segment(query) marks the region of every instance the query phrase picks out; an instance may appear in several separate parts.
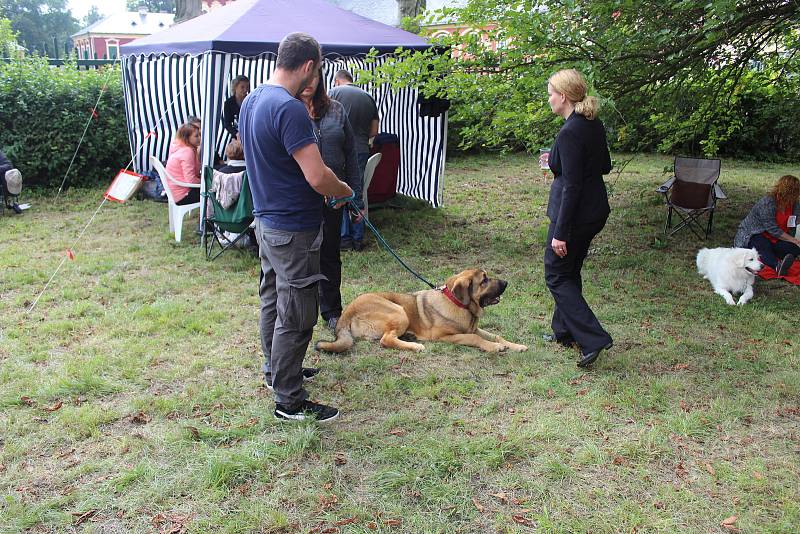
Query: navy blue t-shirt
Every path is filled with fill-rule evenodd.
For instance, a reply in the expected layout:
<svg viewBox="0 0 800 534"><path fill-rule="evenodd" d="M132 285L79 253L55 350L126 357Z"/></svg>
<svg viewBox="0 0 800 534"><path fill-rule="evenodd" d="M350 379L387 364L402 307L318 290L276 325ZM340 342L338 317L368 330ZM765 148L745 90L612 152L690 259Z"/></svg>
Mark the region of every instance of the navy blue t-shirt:
<svg viewBox="0 0 800 534"><path fill-rule="evenodd" d="M281 86L262 84L247 96L242 104L239 117L239 132L244 151L251 192L253 197L254 213L269 228L291 231L303 231L317 229L321 226L323 199L308 183L300 167L292 155L296 151L316 141L312 122L304 105Z"/></svg>

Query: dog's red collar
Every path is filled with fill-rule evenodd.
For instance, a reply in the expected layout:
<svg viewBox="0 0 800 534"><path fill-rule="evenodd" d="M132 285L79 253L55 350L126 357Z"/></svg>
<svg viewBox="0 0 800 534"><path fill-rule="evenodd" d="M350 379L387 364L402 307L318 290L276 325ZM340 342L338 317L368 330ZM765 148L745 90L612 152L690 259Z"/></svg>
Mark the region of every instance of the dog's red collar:
<svg viewBox="0 0 800 534"><path fill-rule="evenodd" d="M469 307L461 303L459 299L455 296L447 286L442 286L439 290L452 302L460 308L466 309Z"/></svg>

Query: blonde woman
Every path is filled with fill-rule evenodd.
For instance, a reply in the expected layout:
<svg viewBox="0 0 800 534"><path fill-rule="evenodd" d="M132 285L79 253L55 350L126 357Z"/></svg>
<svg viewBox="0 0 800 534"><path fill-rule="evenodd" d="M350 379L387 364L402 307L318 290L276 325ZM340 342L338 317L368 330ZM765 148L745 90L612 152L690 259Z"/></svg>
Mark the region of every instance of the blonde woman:
<svg viewBox="0 0 800 534"><path fill-rule="evenodd" d="M592 240L603 228L610 212L603 175L611 171L611 162L603 124L597 119L598 103L595 98L587 95L587 85L582 75L573 68L554 73L548 81L549 104L553 112L565 119L550 152L549 166L555 177L550 192L547 214L551 222L548 233L544 259L546 284L555 301L551 334L546 334L543 339L567 345L577 343L581 351L578 367L588 367L597 359L601 351L612 348L612 338L599 322L582 295L581 269Z"/></svg>

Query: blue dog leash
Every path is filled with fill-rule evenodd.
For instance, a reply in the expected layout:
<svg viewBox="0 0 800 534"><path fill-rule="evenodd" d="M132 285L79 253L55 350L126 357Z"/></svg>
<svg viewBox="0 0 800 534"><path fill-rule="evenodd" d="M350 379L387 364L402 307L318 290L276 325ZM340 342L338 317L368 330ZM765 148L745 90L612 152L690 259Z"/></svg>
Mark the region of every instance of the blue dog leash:
<svg viewBox="0 0 800 534"><path fill-rule="evenodd" d="M432 289L439 289L435 285L431 283L407 265L397 254L386 241L380 233L372 224L366 216L362 216L366 226L367 226L381 244L405 269ZM329 207L333 207L342 201L346 201L346 208L350 214L356 217L360 216L361 212L354 203L355 195L348 196L350 197L337 198L333 198L328 201Z"/></svg>

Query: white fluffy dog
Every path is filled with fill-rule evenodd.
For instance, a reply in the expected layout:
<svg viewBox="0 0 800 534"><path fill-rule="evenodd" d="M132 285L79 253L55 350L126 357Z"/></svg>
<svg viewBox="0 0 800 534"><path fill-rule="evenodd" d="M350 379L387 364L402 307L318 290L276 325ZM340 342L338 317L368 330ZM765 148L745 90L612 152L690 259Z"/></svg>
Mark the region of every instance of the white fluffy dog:
<svg viewBox="0 0 800 534"><path fill-rule="evenodd" d="M755 249L739 248L717 248L711 249L703 248L698 252L696 260L698 271L705 278L709 280L715 292L723 297L728 305L745 305L753 296L753 286L756 274L763 266ZM732 293L741 294L738 301L734 301Z"/></svg>

